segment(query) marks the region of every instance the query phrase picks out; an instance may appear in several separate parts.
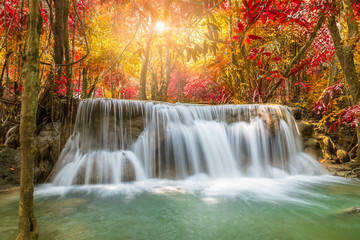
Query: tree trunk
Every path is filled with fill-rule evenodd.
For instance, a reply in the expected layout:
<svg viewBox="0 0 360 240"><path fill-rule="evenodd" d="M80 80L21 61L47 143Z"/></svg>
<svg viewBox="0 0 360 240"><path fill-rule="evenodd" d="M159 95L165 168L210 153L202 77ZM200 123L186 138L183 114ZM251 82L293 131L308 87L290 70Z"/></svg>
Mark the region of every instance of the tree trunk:
<svg viewBox="0 0 360 240"><path fill-rule="evenodd" d="M1 87L3 83L4 73L5 75L5 70L8 64L9 59L12 53L12 52L13 51L9 52L6 54L4 64L1 72L0 81L0 85Z"/></svg>
<svg viewBox="0 0 360 240"><path fill-rule="evenodd" d="M336 54L340 63L347 84L350 92L352 105L359 104L360 96L360 85L354 61L354 51L356 47L356 42L352 40L350 45L346 45L341 37L340 32L337 26L335 15L329 18L328 24L328 28L331 34L333 41L335 49ZM344 3L345 17L347 20L348 29L347 36L348 39L354 39L358 37L358 28L356 20L352 20L353 14L351 14L351 7L349 7L349 1L343 1ZM360 126L357 126L357 137L358 141L357 156L358 160L360 160Z"/></svg>
<svg viewBox="0 0 360 240"><path fill-rule="evenodd" d="M64 2L64 24L63 22L64 28L64 45L65 61L66 65L67 63L66 70L67 85L66 83L67 88L66 95L69 102L71 98L73 93L72 90L72 66L67 64L69 64L70 64L71 60L70 50L69 35L68 21L69 17L69 2L70 1L66 0Z"/></svg>
<svg viewBox="0 0 360 240"><path fill-rule="evenodd" d="M183 84L183 80L180 73L180 71L178 68L177 73L177 89L178 97L177 101L180 102L184 101L183 100L183 88L184 88Z"/></svg>
<svg viewBox="0 0 360 240"><path fill-rule="evenodd" d="M147 100L146 93L146 84L147 72L149 61L149 57L152 40L152 33L153 31L151 27L150 34L146 42L146 47L144 56L144 60L142 63L140 79L140 83L139 96L139 100Z"/></svg>
<svg viewBox="0 0 360 240"><path fill-rule="evenodd" d="M39 91L39 43L41 28L41 19L38 0L30 0L30 4L29 7L30 11L29 15L30 21L24 68L24 90L22 96L22 101L20 127L21 162L20 190L19 209L19 220L18 225L19 229L18 240L26 239L38 239L38 234L39 230L33 209L34 175L34 162L35 154L34 135L36 128L36 122L37 98Z"/></svg>
<svg viewBox="0 0 360 240"><path fill-rule="evenodd" d="M155 71L151 73L151 100L157 100L158 86L157 79L157 75L156 71Z"/></svg>
<svg viewBox="0 0 360 240"><path fill-rule="evenodd" d="M159 99L162 101L166 101L167 99L167 94L168 88L171 78L172 67L171 62L171 55L169 47L169 42L168 45L166 49L166 53L165 68L165 77L161 79L160 87L159 92Z"/></svg>
<svg viewBox="0 0 360 240"><path fill-rule="evenodd" d="M64 4L65 0L54 0L55 10L55 16L54 37L54 59L56 67L56 75L55 79L61 79L62 77L62 68L64 53Z"/></svg>
<svg viewBox="0 0 360 240"><path fill-rule="evenodd" d="M328 86L330 86L334 84L335 84L336 80L337 73L338 71L337 62L338 62L336 54L333 57L332 62L331 60L330 66L328 80Z"/></svg>
<svg viewBox="0 0 360 240"><path fill-rule="evenodd" d="M283 72L283 76L286 78L290 76L291 70L294 65L298 62L299 62L302 57L307 53L314 40L324 21L326 17L322 14L320 14L319 18L317 23L306 42L300 49L296 56L292 59ZM273 95L282 82L282 80L279 80L268 92L268 93L264 99L265 104Z"/></svg>
<svg viewBox="0 0 360 240"><path fill-rule="evenodd" d="M88 86L87 73L86 68L84 68L82 74L83 78L82 76L82 90L81 97L82 99L86 99L87 97L87 90Z"/></svg>

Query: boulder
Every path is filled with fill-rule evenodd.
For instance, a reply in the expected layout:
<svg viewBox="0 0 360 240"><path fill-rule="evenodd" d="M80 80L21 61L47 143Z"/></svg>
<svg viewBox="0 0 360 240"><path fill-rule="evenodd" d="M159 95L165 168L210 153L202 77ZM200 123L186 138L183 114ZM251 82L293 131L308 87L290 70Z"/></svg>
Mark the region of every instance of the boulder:
<svg viewBox="0 0 360 240"><path fill-rule="evenodd" d="M322 133L323 134L328 133L328 128L324 125L320 125L315 127L315 132L318 133Z"/></svg>
<svg viewBox="0 0 360 240"><path fill-rule="evenodd" d="M36 157L35 164L35 182L42 182L46 180L53 168L57 160L60 153L60 139L61 123L57 122L53 124L50 123L46 125L35 138Z"/></svg>
<svg viewBox="0 0 360 240"><path fill-rule="evenodd" d="M293 115L295 119L296 120L300 120L302 117L302 109L299 107L291 107L292 113L293 111Z"/></svg>
<svg viewBox="0 0 360 240"><path fill-rule="evenodd" d="M323 135L323 136L319 138L320 147L325 158L332 158L335 154L336 156L336 147L334 143L331 139L330 137Z"/></svg>
<svg viewBox="0 0 360 240"><path fill-rule="evenodd" d="M129 160L125 160L124 165L123 163L122 176L122 181L126 182L135 181L136 179L136 175L135 170L132 164L131 164Z"/></svg>
<svg viewBox="0 0 360 240"><path fill-rule="evenodd" d="M6 134L6 139L4 145L10 148L15 149L19 147L20 145L20 143L19 124L16 125L8 130Z"/></svg>
<svg viewBox="0 0 360 240"><path fill-rule="evenodd" d="M319 155L320 155L318 151L313 148L309 147L306 147L304 151L315 159L319 159Z"/></svg>
<svg viewBox="0 0 360 240"><path fill-rule="evenodd" d="M6 190L13 187L18 186L19 186L20 180L20 170L21 154L19 149L13 149L6 146L2 146L4 147L0 147L0 191L2 190Z"/></svg>
<svg viewBox="0 0 360 240"><path fill-rule="evenodd" d="M354 215L360 215L360 207L352 207L347 209L346 209L342 211L344 213Z"/></svg>
<svg viewBox="0 0 360 240"><path fill-rule="evenodd" d="M305 141L304 146L305 144L305 148L308 147L313 148L311 149L316 149L317 147L317 141L313 138L309 138Z"/></svg>
<svg viewBox="0 0 360 240"><path fill-rule="evenodd" d="M347 152L341 149L339 149L336 151L336 155L337 157L339 162L341 163L345 163L350 161L350 157Z"/></svg>
<svg viewBox="0 0 360 240"><path fill-rule="evenodd" d="M304 121L298 121L297 124L299 131L303 139L307 139L307 138L311 137L314 132L314 127L311 123Z"/></svg>

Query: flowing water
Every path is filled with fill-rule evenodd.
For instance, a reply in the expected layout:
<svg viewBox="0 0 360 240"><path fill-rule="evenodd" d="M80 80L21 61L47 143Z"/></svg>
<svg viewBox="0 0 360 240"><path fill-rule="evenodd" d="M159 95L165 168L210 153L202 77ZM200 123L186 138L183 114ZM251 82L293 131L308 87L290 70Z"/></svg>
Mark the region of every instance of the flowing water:
<svg viewBox="0 0 360 240"><path fill-rule="evenodd" d="M114 240L122 239L149 240L217 240L221 239L262 240L358 240L360 235L360 216L341 212L345 209L360 205L360 187L358 182L327 176L294 176L281 179L251 178L219 179L214 181L201 178L177 181L154 179L129 183L99 185L55 186L51 184L37 187L35 197L35 211L40 227L40 240L76 240L80 239L91 240L105 239ZM0 240L15 240L17 229L17 192L0 195Z"/></svg>
<svg viewBox="0 0 360 240"><path fill-rule="evenodd" d="M313 175L321 173L322 169L316 161L302 151L301 141L296 124L289 109L283 106L271 105L224 105L220 106L172 104L135 101L100 99L91 99L81 102L79 107L73 135L70 139L59 159L53 182L57 185L120 183L125 180L142 180L151 178L184 179L194 175L205 174L213 179L227 177L262 177L277 178L300 174Z"/></svg>
<svg viewBox="0 0 360 240"><path fill-rule="evenodd" d="M209 106L153 103L97 99L84 101L80 104L73 134L60 157L51 183L37 186L35 192L35 210L40 226L40 239L165 239L233 239L254 240L258 239L303 240L360 239L360 216L343 210L360 205L360 186L358 181L328 176L317 162L302 151L301 141L296 124L289 109L281 106L257 105L243 105ZM17 230L17 211L18 191L0 193L0 239L15 239Z"/></svg>

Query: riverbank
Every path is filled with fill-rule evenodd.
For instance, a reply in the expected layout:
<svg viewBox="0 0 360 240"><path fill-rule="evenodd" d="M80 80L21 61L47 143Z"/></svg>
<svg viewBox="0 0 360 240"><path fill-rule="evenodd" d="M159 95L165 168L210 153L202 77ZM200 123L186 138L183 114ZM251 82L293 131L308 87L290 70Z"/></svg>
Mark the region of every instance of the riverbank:
<svg viewBox="0 0 360 240"><path fill-rule="evenodd" d="M330 174L334 176L338 176L346 178L356 178L360 180L360 162L358 161L353 160L349 162L341 164L337 164L329 160L322 160L322 165L328 170Z"/></svg>

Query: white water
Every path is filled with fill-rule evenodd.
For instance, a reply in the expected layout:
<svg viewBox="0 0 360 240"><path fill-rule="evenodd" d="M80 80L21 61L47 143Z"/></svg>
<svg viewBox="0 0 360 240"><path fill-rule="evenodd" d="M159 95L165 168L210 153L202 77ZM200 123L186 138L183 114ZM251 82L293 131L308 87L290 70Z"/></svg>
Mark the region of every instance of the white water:
<svg viewBox="0 0 360 240"><path fill-rule="evenodd" d="M130 180L142 180L152 178L186 179L192 176L206 175L210 179L247 177L260 178L279 178L295 175L317 175L323 173L321 166L312 158L303 152L301 141L296 124L290 111L287 107L274 105L227 105L215 106L201 105L171 104L135 101L102 99L91 99L80 102L73 134L59 158L53 180L54 185L94 184L117 183Z"/></svg>

